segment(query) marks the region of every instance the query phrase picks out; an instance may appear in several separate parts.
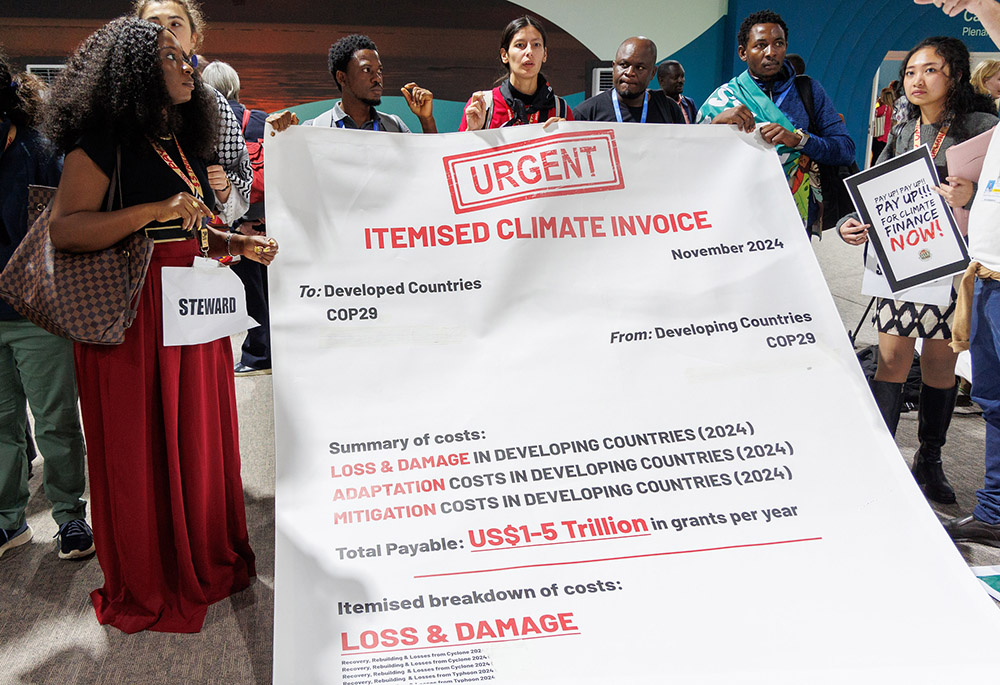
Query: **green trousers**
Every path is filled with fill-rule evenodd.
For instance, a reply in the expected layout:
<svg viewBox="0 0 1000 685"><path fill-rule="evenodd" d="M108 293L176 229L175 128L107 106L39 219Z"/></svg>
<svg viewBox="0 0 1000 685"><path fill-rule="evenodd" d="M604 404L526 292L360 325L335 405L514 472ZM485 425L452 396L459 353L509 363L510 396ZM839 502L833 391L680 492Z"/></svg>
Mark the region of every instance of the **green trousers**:
<svg viewBox="0 0 1000 685"><path fill-rule="evenodd" d="M0 321L0 528L16 529L25 522L24 512L29 498L25 433L26 405L30 407L35 423L35 443L44 460L43 482L45 494L52 504L52 515L58 525L86 516L86 502L81 499L85 485L85 445L80 421L75 380L72 343L49 333L27 321Z"/></svg>

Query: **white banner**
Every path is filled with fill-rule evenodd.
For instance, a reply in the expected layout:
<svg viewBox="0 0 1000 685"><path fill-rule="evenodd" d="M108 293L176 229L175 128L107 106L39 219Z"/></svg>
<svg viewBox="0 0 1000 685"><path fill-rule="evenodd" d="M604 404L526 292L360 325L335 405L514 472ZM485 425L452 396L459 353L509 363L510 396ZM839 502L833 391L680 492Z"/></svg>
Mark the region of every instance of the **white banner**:
<svg viewBox="0 0 1000 685"><path fill-rule="evenodd" d="M944 682L994 676L1000 663L994 644L1000 620L918 490L881 421L794 208L773 150L725 127L576 124L430 136L295 127L267 140L268 224L283 247L270 272L277 464L274 676L276 683L743 683Z"/></svg>
<svg viewBox="0 0 1000 685"><path fill-rule="evenodd" d="M192 267L163 267L162 275L163 346L172 346L201 344L233 335L259 325L247 312L244 286L237 276L228 268L211 259L195 257Z"/></svg>

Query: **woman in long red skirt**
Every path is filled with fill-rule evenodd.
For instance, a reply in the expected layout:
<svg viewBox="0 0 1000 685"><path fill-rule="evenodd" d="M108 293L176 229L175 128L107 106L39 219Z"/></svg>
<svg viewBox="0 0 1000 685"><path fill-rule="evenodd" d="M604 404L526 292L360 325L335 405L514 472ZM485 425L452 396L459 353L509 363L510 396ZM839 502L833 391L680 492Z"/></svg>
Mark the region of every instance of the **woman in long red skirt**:
<svg viewBox="0 0 1000 685"><path fill-rule="evenodd" d="M75 345L76 366L88 453L95 541L106 584L91 595L99 621L125 631L199 632L209 605L247 587L255 571L246 529L230 342L226 338L198 345L164 347L160 276L162 267L189 267L198 253L213 256L232 254L269 264L278 248L272 239L221 233L205 225L215 203L204 164L211 157L217 130L215 106L176 38L161 26L131 18L115 20L88 38L70 60L52 95L49 136L66 155L63 177L52 207L50 234L56 248L81 253L109 247L135 231L144 231L156 244L139 300L138 314L120 346ZM103 211L108 193L113 191L111 212Z"/></svg>

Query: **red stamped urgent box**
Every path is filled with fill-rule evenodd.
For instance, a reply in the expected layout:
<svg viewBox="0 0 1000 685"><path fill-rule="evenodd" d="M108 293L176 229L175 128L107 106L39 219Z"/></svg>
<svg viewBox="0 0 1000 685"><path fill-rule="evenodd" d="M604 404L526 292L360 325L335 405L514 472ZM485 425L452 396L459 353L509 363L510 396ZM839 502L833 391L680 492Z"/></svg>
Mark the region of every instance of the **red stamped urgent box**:
<svg viewBox="0 0 1000 685"><path fill-rule="evenodd" d="M550 135L538 140L517 143L482 151L449 156L443 158L454 209L457 214L518 202L533 198L623 189L624 183L613 130L598 130Z"/></svg>

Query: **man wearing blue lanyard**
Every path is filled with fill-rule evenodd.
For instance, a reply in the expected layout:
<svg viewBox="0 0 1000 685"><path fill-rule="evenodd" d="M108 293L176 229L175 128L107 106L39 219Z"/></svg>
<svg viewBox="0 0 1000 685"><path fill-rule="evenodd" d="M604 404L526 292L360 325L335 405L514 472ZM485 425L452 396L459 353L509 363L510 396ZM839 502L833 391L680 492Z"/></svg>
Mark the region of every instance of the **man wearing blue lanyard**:
<svg viewBox="0 0 1000 685"><path fill-rule="evenodd" d="M399 116L378 111L374 108L380 104L383 92L383 75L382 64L375 44L368 36L353 34L340 39L331 45L329 52L329 69L343 98L331 109L304 123L308 125L380 131L410 133L409 129ZM433 114L433 93L413 83L408 83L400 90L411 110L418 118L424 133L436 133L437 129ZM292 112L285 111L268 117L268 121L277 132L299 121Z"/></svg>
<svg viewBox="0 0 1000 685"><path fill-rule="evenodd" d="M618 48L613 65L613 88L588 99L573 109L574 120L609 122L664 123L685 123L683 114L678 104L667 97L662 90L649 91L647 87L656 73L656 46L650 39L642 37L633 37L624 41Z"/></svg>

